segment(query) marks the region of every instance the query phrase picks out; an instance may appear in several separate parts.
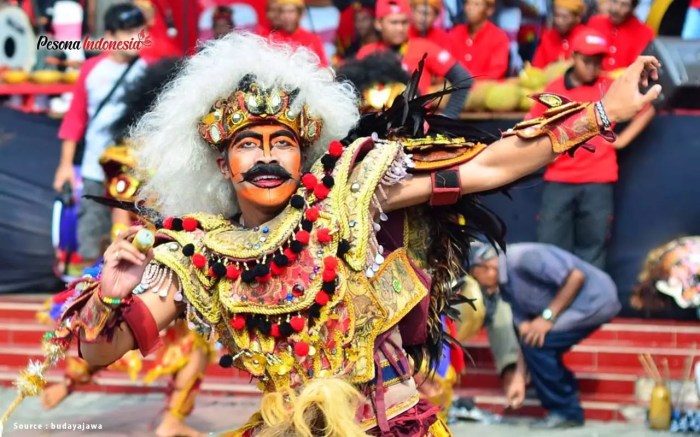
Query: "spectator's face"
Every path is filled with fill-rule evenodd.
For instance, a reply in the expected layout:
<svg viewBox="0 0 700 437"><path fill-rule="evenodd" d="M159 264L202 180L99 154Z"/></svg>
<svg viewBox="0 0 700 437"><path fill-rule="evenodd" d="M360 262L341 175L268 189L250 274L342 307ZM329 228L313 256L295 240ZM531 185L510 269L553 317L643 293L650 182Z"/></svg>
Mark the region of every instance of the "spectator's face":
<svg viewBox="0 0 700 437"><path fill-rule="evenodd" d="M129 42L137 42L140 40L139 33L145 31L145 27L141 26L136 28L124 30L117 30L113 32L106 32L106 38L116 41ZM114 50L115 54L128 58L132 58L138 55L139 50L136 48L128 50Z"/></svg>
<svg viewBox="0 0 700 437"><path fill-rule="evenodd" d="M355 14L355 28L356 34L361 41L363 39L373 32L374 21L373 17L367 10L363 9L359 9Z"/></svg>
<svg viewBox="0 0 700 437"><path fill-rule="evenodd" d="M473 266L470 273L477 281L481 286L484 289L491 291L495 290L498 286L499 261L497 256L478 265Z"/></svg>
<svg viewBox="0 0 700 437"><path fill-rule="evenodd" d="M634 9L631 0L609 0L608 5L608 10L611 21L616 25L620 25L633 13Z"/></svg>
<svg viewBox="0 0 700 437"><path fill-rule="evenodd" d="M596 4L597 13L603 15L609 15L609 1L607 0L598 0Z"/></svg>
<svg viewBox="0 0 700 437"><path fill-rule="evenodd" d="M228 34L233 31L234 27L230 21L222 19L215 21L213 28L214 38L218 39Z"/></svg>
<svg viewBox="0 0 700 437"><path fill-rule="evenodd" d="M278 29L281 27L280 20L280 7L274 3L270 2L267 7L266 12L266 16L269 22L272 29Z"/></svg>
<svg viewBox="0 0 700 437"><path fill-rule="evenodd" d="M408 15L398 13L388 15L381 19L375 20L375 25L378 31L381 35L384 43L391 46L397 46L403 44L408 40L409 24L409 19Z"/></svg>
<svg viewBox="0 0 700 437"><path fill-rule="evenodd" d="M580 17L568 9L560 7L555 7L553 21L554 27L559 34L564 36L569 34L569 33L580 21Z"/></svg>
<svg viewBox="0 0 700 437"><path fill-rule="evenodd" d="M602 67L603 55L583 55L579 53L574 53L572 57L573 61L574 74L579 81L585 83L591 83L598 79Z"/></svg>
<svg viewBox="0 0 700 437"><path fill-rule="evenodd" d="M297 6L291 5L280 5L279 8L279 20L280 28L286 32L291 33L298 29L301 18L301 10Z"/></svg>
<svg viewBox="0 0 700 437"><path fill-rule="evenodd" d="M432 7L426 4L417 4L412 7L413 17L413 24L416 29L420 32L427 32L433 25L438 15L436 10Z"/></svg>
<svg viewBox="0 0 700 437"><path fill-rule="evenodd" d="M486 0L466 0L464 4L467 21L468 24L479 24L485 21L492 15L493 11L493 6L488 4Z"/></svg>

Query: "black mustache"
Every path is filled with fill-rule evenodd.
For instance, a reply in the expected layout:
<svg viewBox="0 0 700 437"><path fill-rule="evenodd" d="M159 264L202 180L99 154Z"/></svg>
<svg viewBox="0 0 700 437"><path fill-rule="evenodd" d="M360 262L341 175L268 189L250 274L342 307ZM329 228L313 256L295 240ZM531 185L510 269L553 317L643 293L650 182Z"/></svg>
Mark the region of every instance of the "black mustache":
<svg viewBox="0 0 700 437"><path fill-rule="evenodd" d="M280 165L276 163L258 163L252 167L249 171L242 173L242 180L246 182L251 182L255 178L262 175L270 175L278 177L282 179L291 179L292 175Z"/></svg>

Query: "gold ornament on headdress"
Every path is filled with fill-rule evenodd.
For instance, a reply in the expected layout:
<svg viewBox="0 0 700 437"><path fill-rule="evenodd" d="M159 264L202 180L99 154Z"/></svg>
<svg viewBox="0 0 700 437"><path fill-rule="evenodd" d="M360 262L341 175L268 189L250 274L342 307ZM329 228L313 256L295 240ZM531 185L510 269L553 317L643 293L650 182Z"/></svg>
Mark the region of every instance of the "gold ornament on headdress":
<svg viewBox="0 0 700 437"><path fill-rule="evenodd" d="M234 133L246 126L264 123L275 122L285 125L294 131L304 143L309 144L314 142L321 135L322 123L320 118L311 117L308 112L308 107L304 105L298 109L292 107L297 91L290 92L277 88L264 89L256 82L254 76L246 76L241 81L238 89L229 96L216 101L207 115L203 116L198 126L200 134L205 141L218 149L227 141L231 139Z"/></svg>

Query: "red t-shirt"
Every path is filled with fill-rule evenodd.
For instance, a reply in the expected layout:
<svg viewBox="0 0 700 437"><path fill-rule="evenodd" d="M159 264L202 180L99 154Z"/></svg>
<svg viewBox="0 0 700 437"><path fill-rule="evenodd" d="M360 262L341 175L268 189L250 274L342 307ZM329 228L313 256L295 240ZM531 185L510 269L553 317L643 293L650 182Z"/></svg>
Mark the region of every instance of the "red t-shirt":
<svg viewBox="0 0 700 437"><path fill-rule="evenodd" d="M543 68L551 63L562 60L568 60L572 55L571 42L576 34L586 27L580 24L572 29L566 37L562 37L560 33L555 28L548 28L543 32L533 58L532 65L538 68Z"/></svg>
<svg viewBox="0 0 700 437"><path fill-rule="evenodd" d="M427 54L424 71L419 83L419 89L422 94L428 94L432 81L432 77L439 77L444 78L448 71L456 64L456 60L452 56L447 49L442 48L422 38L409 39L409 40L400 50L397 54L400 57L403 68L408 72L412 74L425 54ZM357 59L362 59L372 53L387 51L391 49L382 42L365 44L356 55Z"/></svg>
<svg viewBox="0 0 700 437"><path fill-rule="evenodd" d="M297 30L290 34L280 30L271 31L268 36L271 41L285 43L296 47L303 46L316 53L320 60L321 66L329 66L321 38L318 36L299 27Z"/></svg>
<svg viewBox="0 0 700 437"><path fill-rule="evenodd" d="M591 152L582 148L576 150L573 157L566 153L562 154L547 167L544 176L544 181L576 184L587 183L610 183L618 181L618 168L616 151L612 144L597 136L587 142L595 147L595 152ZM600 76L595 83L571 88L567 74L553 81L545 88L545 92L562 95L574 101L585 102L599 101L612 82L607 76ZM543 105L536 102L526 118L539 117L547 108Z"/></svg>
<svg viewBox="0 0 700 437"><path fill-rule="evenodd" d="M501 79L506 77L509 59L509 40L507 34L490 21L486 22L473 36L469 34L468 27L463 24L455 26L449 33L454 57L467 69L472 76L478 79Z"/></svg>
<svg viewBox="0 0 700 437"><path fill-rule="evenodd" d="M610 45L609 49L609 53L603 61L603 69L608 70L614 70L626 67L633 63L646 47L654 38L654 32L649 26L641 22L633 15L628 18L622 25L615 27L608 16L597 15L590 18L587 26L601 33L608 41Z"/></svg>
<svg viewBox="0 0 700 437"><path fill-rule="evenodd" d="M441 28L433 27L429 29L425 36L421 35L421 33L415 27L411 26L409 32L409 38L414 39L421 38L429 41L442 48L449 49L452 43L450 38L447 32Z"/></svg>

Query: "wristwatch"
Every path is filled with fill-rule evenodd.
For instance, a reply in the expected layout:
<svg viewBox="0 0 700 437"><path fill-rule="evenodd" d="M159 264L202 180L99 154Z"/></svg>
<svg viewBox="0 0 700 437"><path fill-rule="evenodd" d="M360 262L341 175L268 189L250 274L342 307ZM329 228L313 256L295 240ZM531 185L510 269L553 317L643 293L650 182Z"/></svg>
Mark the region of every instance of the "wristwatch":
<svg viewBox="0 0 700 437"><path fill-rule="evenodd" d="M553 312L550 308L547 308L542 311L541 316L544 320L552 322L554 322L556 318Z"/></svg>

